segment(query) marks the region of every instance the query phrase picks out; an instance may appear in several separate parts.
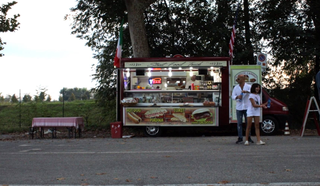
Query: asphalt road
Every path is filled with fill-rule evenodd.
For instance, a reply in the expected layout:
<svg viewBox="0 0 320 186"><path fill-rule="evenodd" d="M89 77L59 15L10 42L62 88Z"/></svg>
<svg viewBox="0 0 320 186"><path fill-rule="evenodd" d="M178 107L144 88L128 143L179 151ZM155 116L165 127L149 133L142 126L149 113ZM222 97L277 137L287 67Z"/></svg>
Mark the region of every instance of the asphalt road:
<svg viewBox="0 0 320 186"><path fill-rule="evenodd" d="M314 136L265 136L261 138L268 144L263 146L253 144L249 146L235 145L236 136L212 136L210 137L161 137L157 138L135 137L128 139L96 138L76 139L45 139L0 141L0 184L5 185L158 185L171 184L176 185L195 184L216 185L214 184L239 185L257 184L262 185L320 185L320 136Z"/></svg>

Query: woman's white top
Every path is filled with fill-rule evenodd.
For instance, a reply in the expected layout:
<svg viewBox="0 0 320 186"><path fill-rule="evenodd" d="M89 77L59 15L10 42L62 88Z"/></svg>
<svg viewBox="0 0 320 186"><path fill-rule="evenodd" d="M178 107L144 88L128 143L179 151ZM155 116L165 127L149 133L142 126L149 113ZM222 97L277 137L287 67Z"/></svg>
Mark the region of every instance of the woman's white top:
<svg viewBox="0 0 320 186"><path fill-rule="evenodd" d="M251 116L260 116L260 112L261 108L259 107L253 107L252 102L251 104L251 99L253 99L256 105L260 105L261 103L261 99L259 94L256 94L250 93L249 98L249 102L247 111L247 115L248 117Z"/></svg>

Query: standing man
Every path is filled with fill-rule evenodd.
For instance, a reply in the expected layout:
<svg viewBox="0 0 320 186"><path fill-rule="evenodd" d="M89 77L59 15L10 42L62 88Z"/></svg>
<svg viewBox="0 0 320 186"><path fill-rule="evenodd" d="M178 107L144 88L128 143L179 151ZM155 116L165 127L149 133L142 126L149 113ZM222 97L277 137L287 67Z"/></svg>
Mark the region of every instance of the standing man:
<svg viewBox="0 0 320 186"><path fill-rule="evenodd" d="M236 144L243 142L243 118L245 118L245 123L247 126L247 110L249 103L250 105L249 99L248 99L251 87L249 84L245 83L245 75L241 74L239 74L236 80L238 84L238 85L235 86L232 92L232 99L235 100L236 100L236 107L237 123L238 139L236 142ZM254 143L250 135L249 137L249 142Z"/></svg>
<svg viewBox="0 0 320 186"><path fill-rule="evenodd" d="M194 83L194 85L201 85L198 83L200 82L196 80L196 75L194 75L190 77L190 80L187 80L185 88L188 89L190 88L191 90L191 84Z"/></svg>

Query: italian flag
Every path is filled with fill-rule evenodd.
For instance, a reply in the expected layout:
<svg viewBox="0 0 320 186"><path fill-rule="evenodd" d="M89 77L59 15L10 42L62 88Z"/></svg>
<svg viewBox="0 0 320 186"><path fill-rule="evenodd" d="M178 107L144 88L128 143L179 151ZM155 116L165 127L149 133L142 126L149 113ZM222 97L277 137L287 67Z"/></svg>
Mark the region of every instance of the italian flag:
<svg viewBox="0 0 320 186"><path fill-rule="evenodd" d="M122 22L120 29L120 33L117 45L116 54L114 60L114 68L120 68L121 56L122 51L123 37L122 39L123 35L123 19Z"/></svg>

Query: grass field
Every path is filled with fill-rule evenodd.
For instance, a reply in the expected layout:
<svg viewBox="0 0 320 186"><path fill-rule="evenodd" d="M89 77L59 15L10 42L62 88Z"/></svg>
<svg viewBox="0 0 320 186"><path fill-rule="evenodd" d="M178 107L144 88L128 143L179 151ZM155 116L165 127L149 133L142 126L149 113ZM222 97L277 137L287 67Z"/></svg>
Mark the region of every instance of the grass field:
<svg viewBox="0 0 320 186"><path fill-rule="evenodd" d="M17 132L28 131L31 126L33 117L83 117L84 119L86 130L95 130L103 128L109 127L110 123L116 120L116 111L115 104L114 100L110 101L106 107L100 107L96 104L94 100L87 100L83 101L76 101L61 103L63 102L35 102L16 104L0 104L0 133L8 133Z"/></svg>

